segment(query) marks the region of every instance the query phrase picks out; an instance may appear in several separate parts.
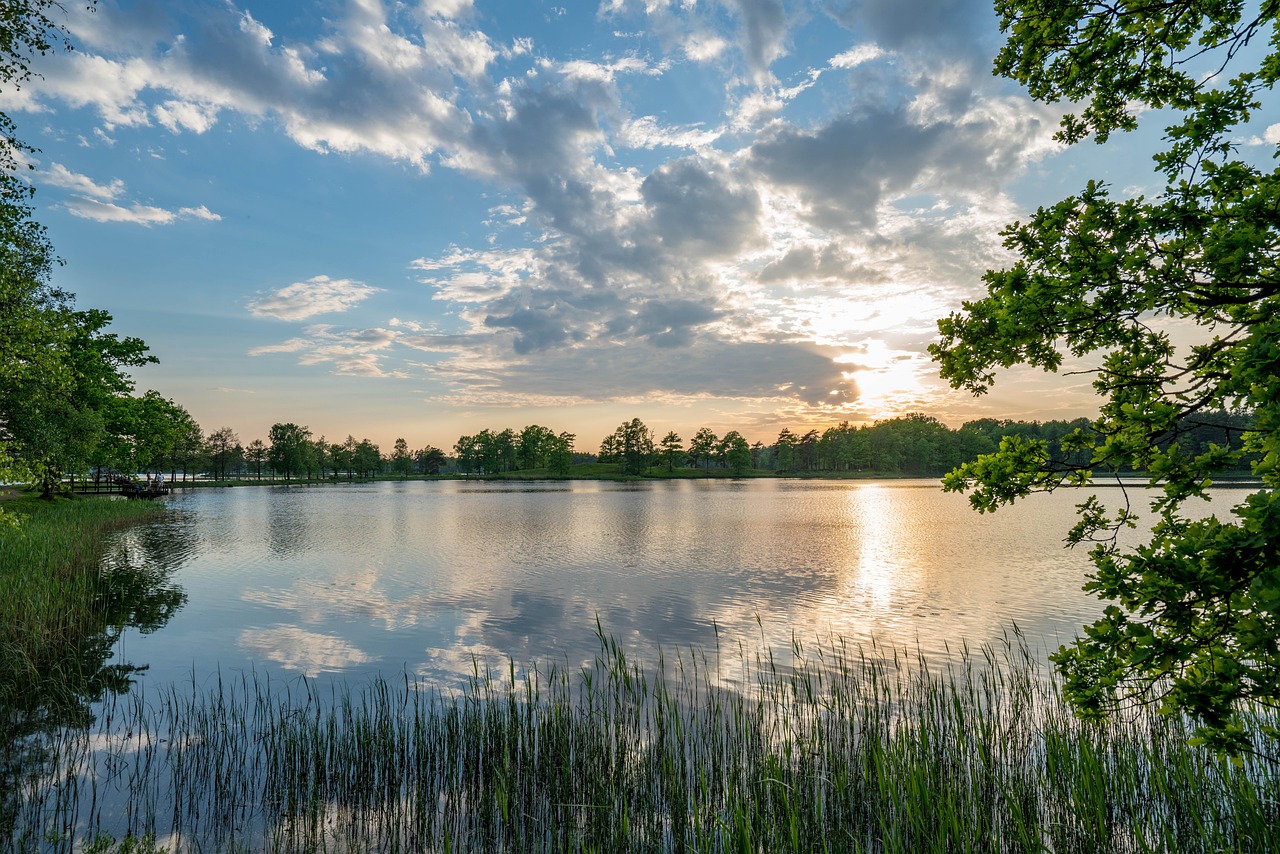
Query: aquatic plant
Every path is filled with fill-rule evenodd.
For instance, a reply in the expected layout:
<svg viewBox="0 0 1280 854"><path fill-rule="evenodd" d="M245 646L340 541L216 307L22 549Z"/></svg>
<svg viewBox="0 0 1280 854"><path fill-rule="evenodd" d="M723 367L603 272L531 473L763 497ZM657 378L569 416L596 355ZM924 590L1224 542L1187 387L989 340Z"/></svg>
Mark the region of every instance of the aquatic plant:
<svg viewBox="0 0 1280 854"><path fill-rule="evenodd" d="M577 851L1104 852L1274 850L1280 843L1277 758L1252 754L1235 765L1189 744L1190 727L1145 709L1105 724L1079 721L1059 697L1056 684L1016 635L936 669L921 657L875 646L852 648L839 639L807 646L796 640L787 654L688 650L660 653L647 666L631 661L619 643L601 633L599 654L582 668L559 663L494 671L478 664L470 684L454 692L425 686L408 677L326 688L307 680L284 683L256 673L145 697L140 690L104 704L95 729L48 735L46 766L25 777L8 842L11 849L71 850L94 838L147 839L166 851Z"/></svg>
<svg viewBox="0 0 1280 854"><path fill-rule="evenodd" d="M104 600L110 596L110 584L101 574L105 532L163 514L163 505L107 499L89 499L69 501L8 500L5 506L25 520L21 526L0 528L0 708L8 708L46 687L76 683L84 658L84 640L102 631Z"/></svg>

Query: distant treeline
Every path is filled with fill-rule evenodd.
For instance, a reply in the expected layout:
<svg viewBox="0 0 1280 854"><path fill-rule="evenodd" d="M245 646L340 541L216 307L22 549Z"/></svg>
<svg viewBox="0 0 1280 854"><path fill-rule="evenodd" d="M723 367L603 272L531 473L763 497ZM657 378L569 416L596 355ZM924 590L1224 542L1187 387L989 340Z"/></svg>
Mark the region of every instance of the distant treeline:
<svg viewBox="0 0 1280 854"><path fill-rule="evenodd" d="M198 428L181 431L186 441L177 441L143 467L170 471L178 480L199 473L215 478L351 479L390 475L545 476L595 475L798 474L845 474L939 476L959 465L996 450L1006 435L1043 442L1048 466L1088 467L1088 452L1062 450L1062 439L1079 431L1093 435L1090 419L1029 421L980 419L953 430L929 415L911 414L860 426L843 423L822 431L783 429L772 443L750 442L734 429L720 437L704 426L686 440L672 430L659 438L638 418L626 422L605 438L596 454L574 450L575 435L534 424L520 429L485 430L458 438L450 454L431 445L412 450L404 439L397 439L389 454L367 439L330 442L293 423L273 424L266 441L256 439L244 445L232 429L224 427L201 438ZM1217 412L1188 417L1164 442L1177 442L1187 454L1202 454L1212 445L1239 450L1253 419L1246 413ZM1248 458L1228 473L1249 474Z"/></svg>
<svg viewBox="0 0 1280 854"><path fill-rule="evenodd" d="M1050 465L1088 467L1089 453L1063 451L1061 439L1076 432L1094 433L1088 418L1044 422L980 419L953 430L932 417L917 413L860 426L843 423L820 432L812 429L802 434L784 428L772 444L748 443L736 430L719 437L706 427L698 430L686 447L678 435L670 432L658 442L638 419L624 424L602 442L599 460L620 463L623 470L637 475L657 465L669 471L686 466L702 469L726 469L740 474L750 469L780 473L866 473L923 476L939 476L961 464L996 450L1005 435L1043 441ZM1216 412L1189 417L1165 440L1165 445L1176 441L1187 454L1204 453L1211 444L1240 450L1243 436L1251 427L1253 419L1246 413ZM1249 474L1247 458L1234 471Z"/></svg>

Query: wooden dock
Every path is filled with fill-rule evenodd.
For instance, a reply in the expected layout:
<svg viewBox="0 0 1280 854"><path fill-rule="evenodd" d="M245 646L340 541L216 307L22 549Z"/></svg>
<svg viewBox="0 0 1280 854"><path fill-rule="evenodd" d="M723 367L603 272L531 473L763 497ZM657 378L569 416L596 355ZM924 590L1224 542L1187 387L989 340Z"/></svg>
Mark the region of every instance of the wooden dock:
<svg viewBox="0 0 1280 854"><path fill-rule="evenodd" d="M75 484L72 489L75 494L82 495L121 495L128 499L152 499L169 495L171 490L168 485L158 486L130 480L126 478L120 478L95 482L82 481Z"/></svg>

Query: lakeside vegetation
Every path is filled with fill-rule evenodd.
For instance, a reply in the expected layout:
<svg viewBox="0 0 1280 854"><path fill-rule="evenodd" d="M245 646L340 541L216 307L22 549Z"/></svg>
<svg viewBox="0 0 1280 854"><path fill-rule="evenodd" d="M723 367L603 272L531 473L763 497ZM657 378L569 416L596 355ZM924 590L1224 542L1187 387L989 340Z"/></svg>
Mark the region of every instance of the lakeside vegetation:
<svg viewBox="0 0 1280 854"><path fill-rule="evenodd" d="M670 650L645 666L632 660L604 634L594 662L478 672L468 687L448 695L402 680L323 689L307 681L279 684L254 674L118 700L105 708L96 733L71 730L47 736L44 766L23 780L11 838L14 846L71 851L94 839L111 839L146 850L619 851L1070 852L1194 852L1271 850L1280 845L1279 758L1248 755L1236 764L1188 745L1190 727L1145 706L1106 723L1079 721L1018 637L964 656L941 671L894 649L794 642L789 655L747 654L739 650ZM80 769L76 785L48 785L71 769Z"/></svg>
<svg viewBox="0 0 1280 854"><path fill-rule="evenodd" d="M111 642L103 634L115 621L128 586L104 570L105 533L162 515L162 505L109 499L47 500L18 498L4 500L9 512L24 519L24 525L0 526L0 675L0 725L7 736L19 715L49 700L56 706L68 699L85 695L85 689L102 677L102 663L110 655ZM50 696L61 691L68 696Z"/></svg>
<svg viewBox="0 0 1280 854"><path fill-rule="evenodd" d="M107 536L110 532L158 518L165 512L161 504L100 498L51 501L37 498L5 497L8 518L22 523L0 525L0 838L8 839L17 817L22 780L46 767L46 741L70 732L86 732L93 722L95 705L108 697L129 691L139 667L118 658L117 639L128 626L147 632L160 628L185 601L185 592L168 580L168 570L144 555L125 553Z"/></svg>
<svg viewBox="0 0 1280 854"><path fill-rule="evenodd" d="M231 427L223 427L203 438L198 425L186 431L187 441L166 446L149 458L135 454L128 459L144 469L169 472L171 482L187 482L197 478L225 482L308 482L418 476L459 475L517 479L570 477L583 478L747 476L815 476L936 477L997 450L1007 438L1039 447L1046 464L1064 469L1089 467L1090 453L1067 449L1074 437L1092 430L1089 419L1036 422L979 418L953 430L931 416L915 413L858 426L845 422L822 431L812 429L802 433L784 428L772 443L750 442L734 429L719 437L708 427L699 428L687 442L673 430L658 439L645 423L633 418L604 439L596 453L574 449L576 435L535 424L518 429L487 429L457 439L451 456L433 446L412 450L405 439L397 439L390 454L368 439L331 442L292 422L272 425L268 441L254 440L245 445ZM1239 452L1253 421L1248 415L1223 411L1202 413L1186 419L1161 440L1167 445L1177 442L1186 453L1203 453L1212 445ZM1223 477L1249 477L1254 457L1242 453L1237 461L1221 470Z"/></svg>

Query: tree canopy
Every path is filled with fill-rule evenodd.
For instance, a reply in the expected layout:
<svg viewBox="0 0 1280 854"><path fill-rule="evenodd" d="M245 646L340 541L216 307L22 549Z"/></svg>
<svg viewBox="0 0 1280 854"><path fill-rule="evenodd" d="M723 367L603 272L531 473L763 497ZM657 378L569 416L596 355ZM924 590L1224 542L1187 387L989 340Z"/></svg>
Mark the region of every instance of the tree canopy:
<svg viewBox="0 0 1280 854"><path fill-rule="evenodd" d="M625 474L641 475L653 460L655 447L651 430L638 418L634 418L630 421L622 424L602 442L599 458L603 462L617 462L621 464L621 471Z"/></svg>
<svg viewBox="0 0 1280 854"><path fill-rule="evenodd" d="M1054 655L1068 694L1085 716L1100 716L1127 702L1156 702L1169 714L1189 713L1198 721L1197 739L1229 754L1254 749L1280 734L1250 731L1247 708L1280 704L1280 501L1273 490L1280 481L1280 239L1280 170L1254 164L1238 150L1243 128L1280 76L1280 2L1249 6L1237 0L1125 0L1109 5L1028 0L996 0L1007 42L995 63L996 72L1022 82L1035 98L1083 105L1064 119L1057 138L1070 144L1136 128L1143 108L1162 108L1171 121L1154 162L1163 190L1153 197L1119 198L1100 180L1002 232L1016 263L985 275L987 295L939 322L941 339L932 349L943 378L978 395L992 387L997 369L1025 363L1052 372L1066 366L1089 373L1101 403L1098 418L1060 441L1070 456L1051 458L1043 441L1006 435L996 452L959 467L945 479L949 490L970 490L973 506L987 511L1037 491L1090 483L1097 470L1146 470L1153 492L1150 540L1131 549L1120 546L1118 534L1135 523L1132 507L1106 508L1096 497L1084 501L1070 543L1090 542L1095 570L1087 588L1112 604L1081 638ZM1187 502L1205 497L1215 474L1239 464L1247 452L1262 486L1221 520ZM1247 412L1251 425L1242 448L1192 442L1192 434L1208 412ZM1192 345L1176 347L1169 332L1175 323L1198 334Z"/></svg>
<svg viewBox="0 0 1280 854"><path fill-rule="evenodd" d="M141 436L154 434L154 425L140 426L156 408L152 401L132 397L133 382L126 369L155 361L141 340L105 332L112 315L99 309L75 310L71 295L51 285L51 274L58 262L44 228L34 220L31 202L35 187L20 175L31 148L18 139L13 121L0 113L0 473L7 479L38 480L50 495L65 471L81 471L91 464L116 465L136 461ZM32 76L34 59L61 46L71 48L65 31L49 14L64 7L53 0L15 0L0 7L0 90L17 89Z"/></svg>

